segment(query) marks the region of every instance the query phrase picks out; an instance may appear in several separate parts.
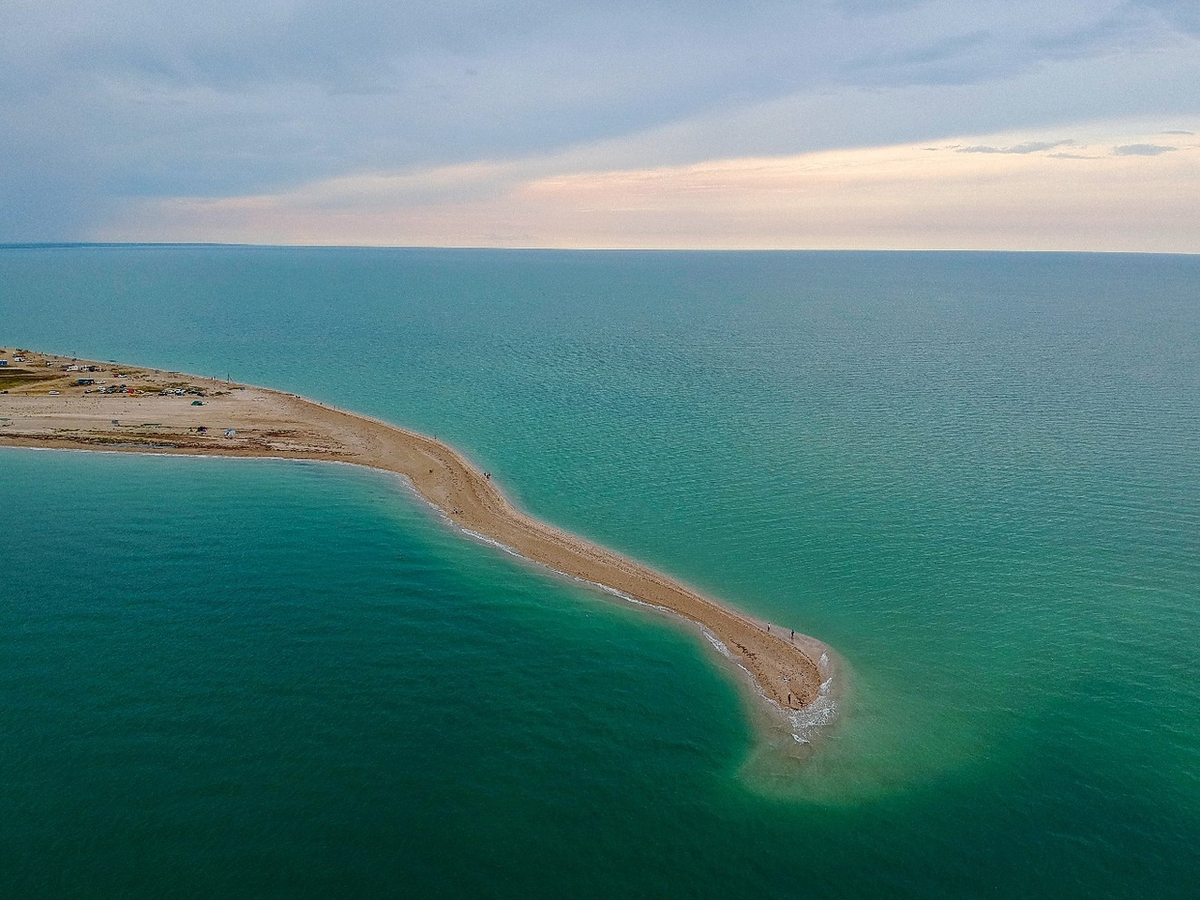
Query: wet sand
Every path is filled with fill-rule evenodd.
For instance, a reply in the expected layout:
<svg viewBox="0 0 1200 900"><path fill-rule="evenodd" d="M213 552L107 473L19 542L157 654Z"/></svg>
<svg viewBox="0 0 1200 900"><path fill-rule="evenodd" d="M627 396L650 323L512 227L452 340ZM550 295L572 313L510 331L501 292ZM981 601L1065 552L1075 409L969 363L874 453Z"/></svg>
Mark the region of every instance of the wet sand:
<svg viewBox="0 0 1200 900"><path fill-rule="evenodd" d="M828 648L816 640L779 625L765 623L703 595L642 564L532 518L509 504L488 475L470 466L458 452L433 438L281 392L170 372L0 349L0 358L9 360L0 372L0 446L66 448L150 453L310 459L357 464L403 475L423 497L463 529L504 545L529 560L669 611L700 626L749 674L761 695L782 713L806 709L821 697L821 685L829 676ZM96 371L64 369L68 366L96 367Z"/></svg>

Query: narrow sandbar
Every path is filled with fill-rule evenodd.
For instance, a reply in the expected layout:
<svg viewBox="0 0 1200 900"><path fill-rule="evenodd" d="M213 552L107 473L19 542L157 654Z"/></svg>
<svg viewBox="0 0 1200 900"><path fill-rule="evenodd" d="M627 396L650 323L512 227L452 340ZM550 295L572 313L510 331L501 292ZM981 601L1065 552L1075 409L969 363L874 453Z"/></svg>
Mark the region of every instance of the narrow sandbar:
<svg viewBox="0 0 1200 900"><path fill-rule="evenodd" d="M821 697L828 648L815 639L779 625L768 624L710 598L649 567L527 515L508 502L487 473L476 470L454 449L433 438L282 392L158 370L0 349L9 365L0 367L0 446L85 449L149 453L309 459L357 464L405 476L422 496L461 528L504 545L522 556L560 572L669 611L700 626L747 672L763 697L782 712L805 710Z"/></svg>

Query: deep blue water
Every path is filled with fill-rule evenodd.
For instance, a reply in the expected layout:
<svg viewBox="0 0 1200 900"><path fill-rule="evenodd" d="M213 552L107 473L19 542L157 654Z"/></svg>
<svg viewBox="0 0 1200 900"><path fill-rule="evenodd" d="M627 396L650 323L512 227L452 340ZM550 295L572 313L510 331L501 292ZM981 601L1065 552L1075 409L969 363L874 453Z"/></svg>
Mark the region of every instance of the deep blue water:
<svg viewBox="0 0 1200 900"><path fill-rule="evenodd" d="M16 896L1190 896L1200 874L1200 649L1200 258L1060 254L594 253L170 247L0 248L0 344L211 374L290 390L426 431L463 449L532 512L644 560L757 614L821 637L845 657L849 688L841 718L802 767L764 753L736 680L686 631L455 535L390 477L340 466L7 450L0 456L0 766L0 894Z"/></svg>

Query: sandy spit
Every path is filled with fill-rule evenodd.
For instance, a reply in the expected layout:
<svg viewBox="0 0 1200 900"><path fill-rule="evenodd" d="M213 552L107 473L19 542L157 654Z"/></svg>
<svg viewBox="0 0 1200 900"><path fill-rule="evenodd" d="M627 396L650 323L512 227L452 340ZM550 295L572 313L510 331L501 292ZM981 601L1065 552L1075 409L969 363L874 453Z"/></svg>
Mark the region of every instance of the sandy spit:
<svg viewBox="0 0 1200 900"><path fill-rule="evenodd" d="M357 464L406 476L418 493L461 528L499 543L526 558L573 577L669 611L700 626L750 676L762 697L788 719L823 699L822 682L828 687L830 650L816 639L761 621L710 598L638 562L528 516L508 502L487 474L474 469L454 448L427 436L282 392L175 373L0 348L0 403L0 446L83 449L151 453L310 459Z"/></svg>

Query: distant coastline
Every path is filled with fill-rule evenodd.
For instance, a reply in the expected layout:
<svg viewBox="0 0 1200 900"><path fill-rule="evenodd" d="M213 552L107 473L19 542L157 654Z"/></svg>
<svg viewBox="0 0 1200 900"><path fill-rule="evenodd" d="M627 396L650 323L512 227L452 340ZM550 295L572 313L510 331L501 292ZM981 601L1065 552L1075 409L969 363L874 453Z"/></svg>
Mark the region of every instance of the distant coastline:
<svg viewBox="0 0 1200 900"><path fill-rule="evenodd" d="M711 599L642 564L531 517L512 506L493 483L491 473L476 471L455 449L431 437L282 392L183 374L0 348L0 446L239 457L269 457L351 463L398 474L463 533L498 545L517 555L625 598L664 610L697 625L714 646L747 673L768 706L782 715L797 742L833 715L829 692L832 675L831 650L817 639L762 621Z"/></svg>

